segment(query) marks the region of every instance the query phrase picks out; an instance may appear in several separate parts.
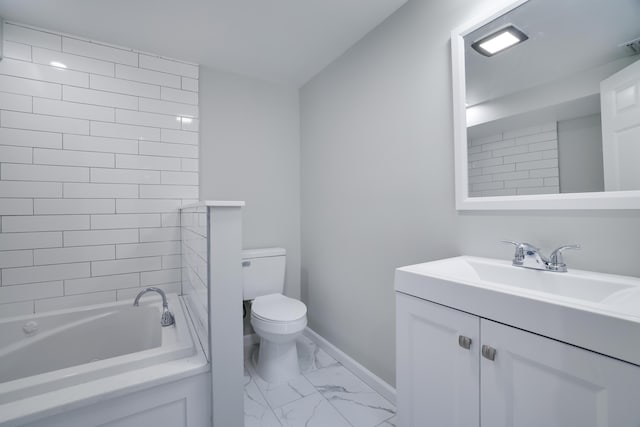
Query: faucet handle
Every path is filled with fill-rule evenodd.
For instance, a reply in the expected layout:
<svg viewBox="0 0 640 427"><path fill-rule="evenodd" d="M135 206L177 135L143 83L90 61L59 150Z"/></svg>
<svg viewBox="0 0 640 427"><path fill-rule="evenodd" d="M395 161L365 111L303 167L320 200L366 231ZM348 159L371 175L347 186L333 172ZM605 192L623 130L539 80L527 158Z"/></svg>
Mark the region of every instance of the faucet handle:
<svg viewBox="0 0 640 427"><path fill-rule="evenodd" d="M513 265L517 265L522 263L524 259L524 246L525 244L514 241L505 240L501 240L500 243L510 244L514 245L515 249L515 251L513 261Z"/></svg>
<svg viewBox="0 0 640 427"><path fill-rule="evenodd" d="M551 270L562 272L567 272L567 267L564 261L562 253L566 250L571 249L577 250L581 249L581 245L575 244L573 245L564 245L559 247L552 252L549 258L549 266Z"/></svg>
<svg viewBox="0 0 640 427"><path fill-rule="evenodd" d="M536 252L540 252L540 249L533 245L529 243L523 242L518 242L506 240L502 240L499 242L509 244L515 245L516 249L528 250Z"/></svg>

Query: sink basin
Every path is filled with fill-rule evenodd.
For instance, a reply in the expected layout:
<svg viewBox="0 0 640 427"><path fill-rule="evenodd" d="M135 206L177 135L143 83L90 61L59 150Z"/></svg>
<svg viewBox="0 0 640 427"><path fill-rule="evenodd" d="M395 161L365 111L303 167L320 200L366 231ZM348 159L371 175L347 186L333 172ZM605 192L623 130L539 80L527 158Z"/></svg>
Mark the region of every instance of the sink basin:
<svg viewBox="0 0 640 427"><path fill-rule="evenodd" d="M640 297L640 280L627 277L574 270L564 273L558 273L512 266L510 261L471 257L457 257L449 259L416 265L414 270L443 278L464 282L505 287L513 292L520 290L546 294L553 296L575 299L605 305L624 307L625 311L640 315L640 304L631 304L625 303L630 296Z"/></svg>
<svg viewBox="0 0 640 427"><path fill-rule="evenodd" d="M631 277L576 270L563 273L536 270L512 266L511 261L465 256L452 258L397 268L395 276L395 291L413 296L477 315L481 317L515 326L545 336L595 351L632 363L640 365L640 279Z"/></svg>

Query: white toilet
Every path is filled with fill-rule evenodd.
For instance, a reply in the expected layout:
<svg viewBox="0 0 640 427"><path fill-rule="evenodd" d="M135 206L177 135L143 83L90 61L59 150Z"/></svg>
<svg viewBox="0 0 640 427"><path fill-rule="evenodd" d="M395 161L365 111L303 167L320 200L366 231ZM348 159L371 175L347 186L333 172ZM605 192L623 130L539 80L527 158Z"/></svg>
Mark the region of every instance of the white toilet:
<svg viewBox="0 0 640 427"><path fill-rule="evenodd" d="M251 308L251 323L256 333L260 338L259 354L254 359L257 371L261 378L268 382L275 383L285 381L300 374L296 344L296 339L302 332L307 324L307 308L303 302L282 295L284 287L286 256L286 249L278 248L244 250L242 255L243 277L243 300L253 300Z"/></svg>

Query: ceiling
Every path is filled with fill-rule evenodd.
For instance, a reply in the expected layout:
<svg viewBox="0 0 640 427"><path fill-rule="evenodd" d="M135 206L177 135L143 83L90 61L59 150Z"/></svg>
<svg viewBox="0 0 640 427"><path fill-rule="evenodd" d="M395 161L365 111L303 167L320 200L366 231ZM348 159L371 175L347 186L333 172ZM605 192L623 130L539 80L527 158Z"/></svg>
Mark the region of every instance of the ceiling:
<svg viewBox="0 0 640 427"><path fill-rule="evenodd" d="M640 36L640 0L530 0L519 7L465 36L465 51L467 94L467 104L473 105L509 94L546 84L630 55L630 51L619 45ZM511 23L529 36L529 40L492 57L482 56L470 47L471 43Z"/></svg>
<svg viewBox="0 0 640 427"><path fill-rule="evenodd" d="M277 82L300 86L329 64L406 2L405 0L145 0L0 0L0 15L5 19L196 63L213 68Z"/></svg>

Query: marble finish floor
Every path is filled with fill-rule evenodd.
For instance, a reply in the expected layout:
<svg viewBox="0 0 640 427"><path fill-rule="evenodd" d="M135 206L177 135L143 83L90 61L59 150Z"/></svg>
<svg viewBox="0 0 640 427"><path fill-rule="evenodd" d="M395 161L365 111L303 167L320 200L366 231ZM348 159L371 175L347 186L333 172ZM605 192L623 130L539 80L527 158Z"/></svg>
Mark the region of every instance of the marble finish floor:
<svg viewBox="0 0 640 427"><path fill-rule="evenodd" d="M290 381L280 384L271 384L264 381L258 376L250 361L254 352L259 348L257 344L245 348L244 402L245 418L245 427L395 427L395 407L366 384L306 337L300 337L297 343L302 374Z"/></svg>

